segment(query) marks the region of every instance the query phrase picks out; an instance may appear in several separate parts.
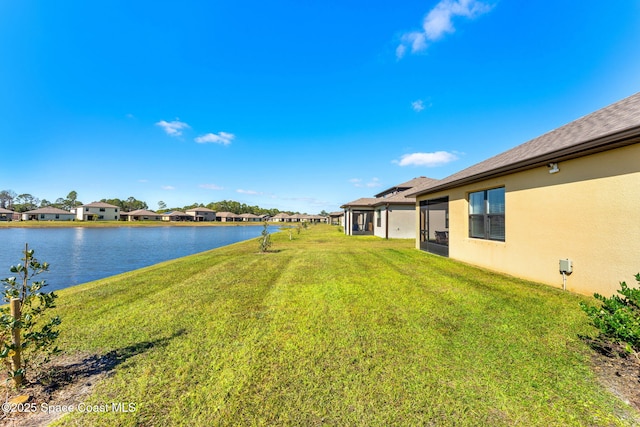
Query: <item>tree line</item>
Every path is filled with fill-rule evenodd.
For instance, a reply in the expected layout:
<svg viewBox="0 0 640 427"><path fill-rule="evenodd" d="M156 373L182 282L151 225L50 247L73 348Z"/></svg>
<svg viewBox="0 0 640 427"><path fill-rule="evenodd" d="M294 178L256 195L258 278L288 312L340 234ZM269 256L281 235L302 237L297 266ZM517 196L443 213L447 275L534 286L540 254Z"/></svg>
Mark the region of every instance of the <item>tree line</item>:
<svg viewBox="0 0 640 427"><path fill-rule="evenodd" d="M28 193L18 194L11 190L0 190L0 208L9 209L19 213L46 207L54 207L66 210L69 210L85 204L78 200L78 195L76 191L69 192L67 196L58 198L54 202L44 199L40 199ZM232 200L221 200L223 201L213 202L207 204L195 203L185 206L173 207L169 208L165 202L161 201L158 202L156 212L161 213L172 211L184 211L195 208L207 208L219 212L231 212L237 214L250 213L256 215L268 215L273 216L279 213L286 213L290 215L301 213L290 211L281 211L278 209L267 209L256 206L252 206ZM133 196L123 200L118 198L104 199L99 200L119 207L122 211L127 212L142 209L149 209L148 203L138 200ZM324 211L319 214L327 214Z"/></svg>
<svg viewBox="0 0 640 427"><path fill-rule="evenodd" d="M70 210L83 204L77 198L77 191L70 191L66 198L60 197L54 202L44 199L41 200L29 193L18 194L11 190L2 190L0 193L0 208L8 209L17 212L24 212L44 207L56 207L61 209Z"/></svg>

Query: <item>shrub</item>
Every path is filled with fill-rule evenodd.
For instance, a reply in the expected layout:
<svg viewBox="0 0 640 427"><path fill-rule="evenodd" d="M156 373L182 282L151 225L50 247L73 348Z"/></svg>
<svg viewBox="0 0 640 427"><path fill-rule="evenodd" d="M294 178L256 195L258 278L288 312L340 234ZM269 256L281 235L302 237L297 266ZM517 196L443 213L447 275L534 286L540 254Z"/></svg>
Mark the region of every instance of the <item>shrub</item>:
<svg viewBox="0 0 640 427"><path fill-rule="evenodd" d="M263 230L259 239L259 246L260 252L267 252L271 246L272 242L271 241L270 234L268 230L268 223L265 221L263 224Z"/></svg>
<svg viewBox="0 0 640 427"><path fill-rule="evenodd" d="M594 297L602 303L600 306L591 306L584 303L580 303L581 308L586 312L592 323L600 332L600 338L604 340L624 345L629 352L638 353L640 350L640 289L636 288L631 288L624 282L620 283L621 289L617 291L619 295L614 295L608 298L596 293ZM636 281L640 284L640 273L635 276Z"/></svg>
<svg viewBox="0 0 640 427"><path fill-rule="evenodd" d="M3 299L7 303L11 303L11 299L20 301L20 316L16 318L12 315L10 307L5 307L0 310L0 358L9 369L9 373L18 387L26 377L27 369L39 370L43 364L47 362L50 356L61 351L54 345L60 332L55 329L61 322L58 316L48 319L44 319L45 312L49 309L55 307L55 300L58 296L53 292L41 292L46 285L45 280L33 281L34 277L49 270L49 263L40 263L34 256L34 251L25 246L23 264L11 266L10 271L17 275L19 279L15 276L0 280L4 287ZM21 333L19 348L14 343L14 336L17 333Z"/></svg>

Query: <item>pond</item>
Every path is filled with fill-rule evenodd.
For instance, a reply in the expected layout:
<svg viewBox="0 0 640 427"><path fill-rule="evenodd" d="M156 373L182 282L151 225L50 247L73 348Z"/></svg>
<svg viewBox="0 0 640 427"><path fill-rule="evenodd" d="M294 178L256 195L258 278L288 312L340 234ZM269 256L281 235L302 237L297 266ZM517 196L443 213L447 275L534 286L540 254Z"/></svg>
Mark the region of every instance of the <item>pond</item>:
<svg viewBox="0 0 640 427"><path fill-rule="evenodd" d="M212 227L168 226L159 227L71 228L14 228L0 229L0 279L16 275L9 272L10 266L20 263L26 242L35 252L35 257L41 262L49 262L51 271L38 276L36 280L45 279L48 285L46 291L56 290L148 266L164 261L197 253L258 237L264 228L260 226L216 226ZM280 227L270 226L268 231L275 232Z"/></svg>

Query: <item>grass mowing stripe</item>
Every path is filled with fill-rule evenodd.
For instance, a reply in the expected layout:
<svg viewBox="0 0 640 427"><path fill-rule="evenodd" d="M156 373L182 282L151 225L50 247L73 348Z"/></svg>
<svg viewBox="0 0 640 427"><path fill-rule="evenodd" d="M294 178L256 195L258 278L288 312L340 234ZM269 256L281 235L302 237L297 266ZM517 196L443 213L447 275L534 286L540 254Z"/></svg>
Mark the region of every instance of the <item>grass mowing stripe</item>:
<svg viewBox="0 0 640 427"><path fill-rule="evenodd" d="M345 236L328 226L315 226L288 240L288 233L273 234L275 253L258 255L255 240L91 284L85 290L63 293L60 299L66 348L88 351L93 349L112 350L147 342L154 343L122 362L110 378L100 383L90 401L98 403L115 399L138 402L139 410L134 414L75 414L58 422L62 425L446 425L466 426L489 425L627 425L632 412L596 384L586 361L587 348L576 336L589 328L577 304L581 297L416 251L410 241ZM108 328L126 325L135 330L122 335ZM82 313L84 304L96 308L96 312ZM100 294L99 304L92 298Z"/></svg>

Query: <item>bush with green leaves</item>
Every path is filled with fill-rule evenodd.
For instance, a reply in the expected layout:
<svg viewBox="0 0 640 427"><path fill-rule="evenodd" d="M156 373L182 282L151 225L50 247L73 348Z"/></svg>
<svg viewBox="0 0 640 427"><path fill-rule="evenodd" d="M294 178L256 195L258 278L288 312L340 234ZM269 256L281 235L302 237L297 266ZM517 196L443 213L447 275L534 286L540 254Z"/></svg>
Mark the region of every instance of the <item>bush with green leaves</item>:
<svg viewBox="0 0 640 427"><path fill-rule="evenodd" d="M600 332L600 338L604 340L624 345L629 352L636 353L640 352L640 289L629 287L625 282L620 283L621 289L617 291L619 295L614 295L608 298L596 293L594 297L602 303L598 306L591 306L584 303L580 303L581 308L586 312L592 323ZM640 273L634 277L640 286Z"/></svg>
<svg viewBox="0 0 640 427"><path fill-rule="evenodd" d="M19 318L14 318L8 305L0 309L0 358L8 367L10 377L20 376L22 380L26 379L27 370L32 370L36 372L49 360L50 356L61 352L55 344L60 332L56 328L61 322L59 315L46 319L46 312L50 309L55 307L55 300L58 296L53 292L44 292L43 288L47 286L45 280L32 280L36 276L49 270L49 263L40 263L34 256L34 251L25 246L23 263L10 267L10 271L14 276L0 280L4 288L3 293L3 299L8 304L14 299L20 299L21 312ZM13 329L18 327L21 331L20 348L16 349L12 339ZM12 366L11 359L18 349L21 353L21 366Z"/></svg>
<svg viewBox="0 0 640 427"><path fill-rule="evenodd" d="M268 229L268 223L265 221L263 224L263 231L261 232L261 236L259 239L259 246L260 252L267 252L271 246L272 245L270 233Z"/></svg>

